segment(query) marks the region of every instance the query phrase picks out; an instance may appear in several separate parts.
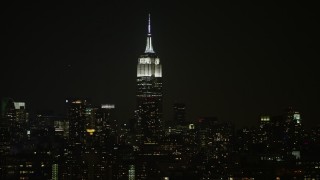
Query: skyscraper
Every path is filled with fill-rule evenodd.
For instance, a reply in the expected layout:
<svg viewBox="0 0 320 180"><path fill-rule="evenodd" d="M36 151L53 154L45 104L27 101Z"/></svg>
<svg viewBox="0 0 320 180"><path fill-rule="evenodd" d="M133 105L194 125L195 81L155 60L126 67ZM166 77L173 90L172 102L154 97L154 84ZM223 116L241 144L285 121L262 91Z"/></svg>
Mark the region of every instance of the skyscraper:
<svg viewBox="0 0 320 180"><path fill-rule="evenodd" d="M21 149L21 145L25 142L27 134L27 130L28 114L26 110L26 106L24 102L16 102L10 98L5 98L1 100L0 108L1 106L0 127L0 179L15 179L16 175L20 172L17 167L18 167L10 157L17 155Z"/></svg>
<svg viewBox="0 0 320 180"><path fill-rule="evenodd" d="M87 101L85 100L73 99L75 100L66 100L67 106L67 117L69 121L69 137L70 145L74 146L75 145L81 145L83 142L85 133L86 113Z"/></svg>
<svg viewBox="0 0 320 180"><path fill-rule="evenodd" d="M65 174L63 175L68 179L81 179L87 175L85 169L86 164L83 160L83 152L85 144L85 135L86 133L85 128L87 115L86 110L88 106L87 100L74 99L66 100L67 110L67 118L69 122L69 139L68 154L66 162Z"/></svg>
<svg viewBox="0 0 320 180"><path fill-rule="evenodd" d="M162 118L162 68L159 57L158 57L153 49L152 43L151 28L150 14L149 14L147 39L145 52L140 57L138 60L137 71L137 107L136 112L138 136L145 142L155 142L162 134L163 125Z"/></svg>
<svg viewBox="0 0 320 180"><path fill-rule="evenodd" d="M186 105L183 103L176 103L173 105L174 115L174 123L178 124L179 125L185 125L186 121Z"/></svg>

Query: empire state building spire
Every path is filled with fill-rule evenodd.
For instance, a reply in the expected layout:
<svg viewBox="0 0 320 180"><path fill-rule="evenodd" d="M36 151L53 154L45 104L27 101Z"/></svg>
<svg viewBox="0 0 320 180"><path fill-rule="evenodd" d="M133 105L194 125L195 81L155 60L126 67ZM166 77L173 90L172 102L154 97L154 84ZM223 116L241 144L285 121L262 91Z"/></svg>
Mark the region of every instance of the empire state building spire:
<svg viewBox="0 0 320 180"><path fill-rule="evenodd" d="M152 46L152 42L151 31L151 22L150 13L149 15L148 24L148 28L147 41L146 46L145 53L155 53Z"/></svg>
<svg viewBox="0 0 320 180"><path fill-rule="evenodd" d="M163 112L162 101L163 94L162 89L162 65L159 57L155 53L152 46L151 35L151 28L150 13L149 16L148 23L147 42L145 52L138 58L137 71L137 90L136 97L137 99L135 115L137 124L136 128L137 142L142 143L154 143L161 139L163 135L164 129L163 130L164 124L162 117Z"/></svg>

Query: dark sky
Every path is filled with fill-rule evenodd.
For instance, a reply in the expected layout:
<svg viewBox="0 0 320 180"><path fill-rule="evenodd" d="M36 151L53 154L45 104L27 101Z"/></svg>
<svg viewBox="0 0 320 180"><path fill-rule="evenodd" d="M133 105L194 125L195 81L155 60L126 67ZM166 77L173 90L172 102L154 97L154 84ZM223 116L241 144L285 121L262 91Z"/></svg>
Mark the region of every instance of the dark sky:
<svg viewBox="0 0 320 180"><path fill-rule="evenodd" d="M43 3L12 2L2 6L2 22L4 51L1 60L1 96L9 96L18 101L26 101L29 110L34 111L45 109L51 109L62 113L65 97L87 97L96 104L105 103L116 103L119 119L124 121L132 117L135 105L136 71L137 59L143 52L145 47L147 26L147 14L151 11L152 21L153 45L163 65L165 119L172 120L172 102L186 102L189 121L199 116L216 116L223 121L233 121L238 127L255 125L261 114L277 115L286 107L291 105L301 111L305 124L309 126L319 122L319 91L319 49L316 41L319 30L319 20L316 16L317 6L303 2L280 3L268 1L268 3L219 1L208 3L197 1L193 3L149 0L132 2L118 1L89 1L84 4L67 2L47 1Z"/></svg>

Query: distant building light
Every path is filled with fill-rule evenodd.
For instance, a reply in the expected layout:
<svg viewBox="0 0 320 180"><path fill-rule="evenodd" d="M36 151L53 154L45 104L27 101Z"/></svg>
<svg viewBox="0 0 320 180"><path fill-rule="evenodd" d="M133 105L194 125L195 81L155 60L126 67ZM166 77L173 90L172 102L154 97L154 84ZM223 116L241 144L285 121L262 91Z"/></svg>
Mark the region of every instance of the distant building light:
<svg viewBox="0 0 320 180"><path fill-rule="evenodd" d="M15 109L25 109L25 103L23 102L14 102L14 105Z"/></svg>
<svg viewBox="0 0 320 180"><path fill-rule="evenodd" d="M86 129L86 130L90 135L94 135L93 134L95 131L95 129Z"/></svg>
<svg viewBox="0 0 320 180"><path fill-rule="evenodd" d="M294 116L293 114L293 118L299 125L301 123L301 119L299 118L301 118L299 112L295 112Z"/></svg>
<svg viewBox="0 0 320 180"><path fill-rule="evenodd" d="M261 116L261 121L264 122L269 122L270 121L270 117L268 116Z"/></svg>
<svg viewBox="0 0 320 180"><path fill-rule="evenodd" d="M102 104L101 107L103 109L114 109L115 107L115 105L113 104Z"/></svg>
<svg viewBox="0 0 320 180"><path fill-rule="evenodd" d="M156 145L158 143L154 142L144 142L145 145Z"/></svg>
<svg viewBox="0 0 320 180"><path fill-rule="evenodd" d="M57 128L55 128L55 132L63 132L65 130L63 128L59 127Z"/></svg>
<svg viewBox="0 0 320 180"><path fill-rule="evenodd" d="M189 129L195 129L195 128L194 124L189 124Z"/></svg>
<svg viewBox="0 0 320 180"><path fill-rule="evenodd" d="M301 158L300 151L292 151L292 155L295 156L296 159L300 159Z"/></svg>
<svg viewBox="0 0 320 180"><path fill-rule="evenodd" d="M50 179L54 180L58 180L58 174L59 176L58 169L58 164L53 164L52 167L52 178Z"/></svg>
<svg viewBox="0 0 320 180"><path fill-rule="evenodd" d="M72 102L74 104L81 104L83 102L81 100L77 100Z"/></svg>
<svg viewBox="0 0 320 180"><path fill-rule="evenodd" d="M135 166L133 165L129 165L129 171L128 172L129 180L135 180Z"/></svg>

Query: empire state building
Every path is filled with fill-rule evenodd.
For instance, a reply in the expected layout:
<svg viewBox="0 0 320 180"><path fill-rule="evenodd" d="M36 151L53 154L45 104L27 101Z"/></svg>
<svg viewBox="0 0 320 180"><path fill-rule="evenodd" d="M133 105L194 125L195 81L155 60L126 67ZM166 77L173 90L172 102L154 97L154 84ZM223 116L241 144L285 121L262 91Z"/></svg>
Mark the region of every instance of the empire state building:
<svg viewBox="0 0 320 180"><path fill-rule="evenodd" d="M145 52L138 58L137 73L137 95L136 93L137 101L136 117L137 121L137 134L141 142L150 143L154 143L161 137L163 128L162 115L162 68L159 57L156 54L153 48L152 44L151 27L150 15L149 13L148 27L148 31Z"/></svg>

